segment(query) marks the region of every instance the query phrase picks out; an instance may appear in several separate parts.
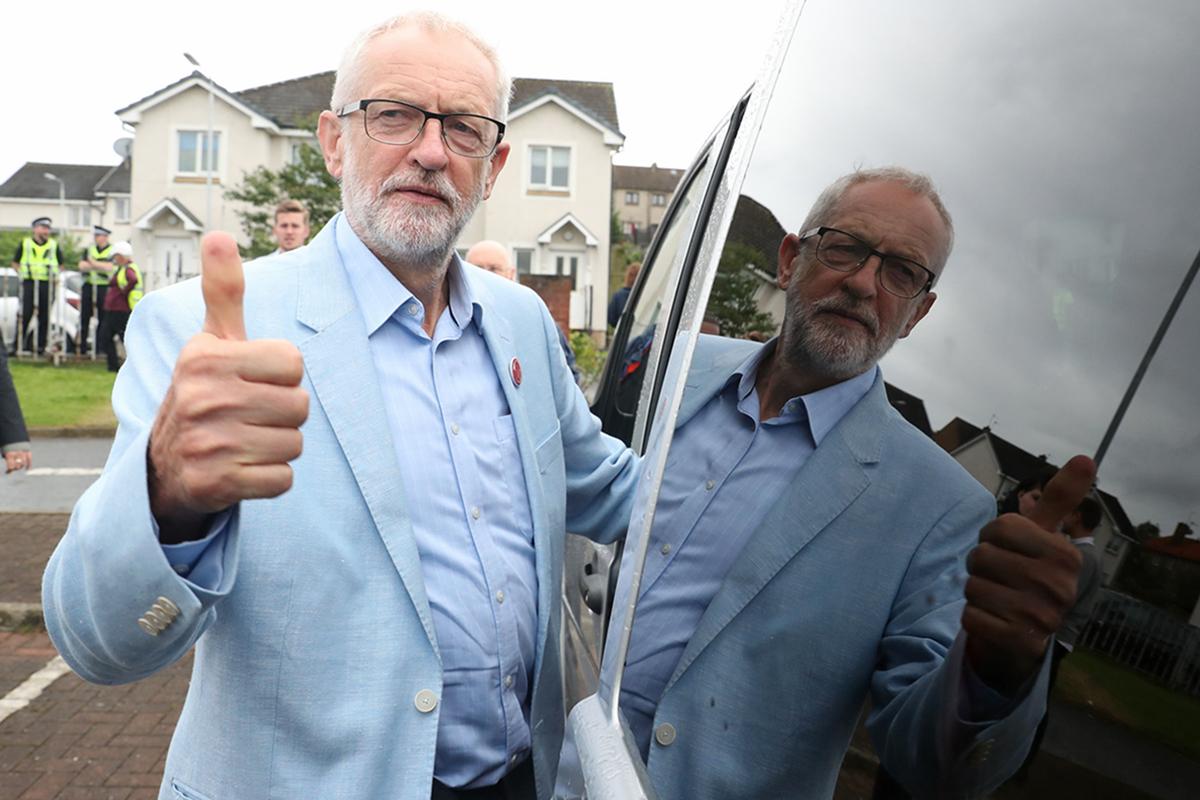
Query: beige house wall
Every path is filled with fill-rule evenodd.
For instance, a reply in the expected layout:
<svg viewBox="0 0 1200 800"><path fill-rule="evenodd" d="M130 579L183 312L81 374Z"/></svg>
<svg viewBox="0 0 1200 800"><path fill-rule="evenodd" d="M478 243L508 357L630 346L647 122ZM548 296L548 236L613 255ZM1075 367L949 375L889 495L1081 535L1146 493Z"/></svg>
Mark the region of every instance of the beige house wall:
<svg viewBox="0 0 1200 800"><path fill-rule="evenodd" d="M565 254L568 249L587 259L577 275L573 307L583 308L590 297L590 317L572 320L578 327L599 331L605 330L605 308L607 300L612 149L603 143L603 132L552 101L512 120L505 138L511 149L507 163L497 180L491 199L480 208L460 239L459 246L464 248L481 238L496 239L511 249L527 248L534 249L534 272L545 272L557 254ZM561 192L529 187L530 148L534 146L569 147L571 152L568 190ZM538 237L567 214L573 214L598 242L593 246L583 246L580 233L569 243L558 237L547 244L538 243Z"/></svg>

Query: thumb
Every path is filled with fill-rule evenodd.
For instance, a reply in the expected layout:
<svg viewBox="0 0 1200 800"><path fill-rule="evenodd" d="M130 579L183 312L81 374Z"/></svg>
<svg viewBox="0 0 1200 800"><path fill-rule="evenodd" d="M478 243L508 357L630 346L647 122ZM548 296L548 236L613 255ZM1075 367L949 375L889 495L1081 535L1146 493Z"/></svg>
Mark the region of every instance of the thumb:
<svg viewBox="0 0 1200 800"><path fill-rule="evenodd" d="M1086 456L1078 455L1066 463L1047 484L1029 518L1045 530L1053 532L1058 530L1059 525L1066 516L1076 509L1090 490L1095 480L1096 468L1094 461Z"/></svg>
<svg viewBox="0 0 1200 800"><path fill-rule="evenodd" d="M244 278L242 264L235 240L227 233L214 231L204 235L201 244L201 287L206 309L203 331L222 339L237 340L246 340L243 313Z"/></svg>

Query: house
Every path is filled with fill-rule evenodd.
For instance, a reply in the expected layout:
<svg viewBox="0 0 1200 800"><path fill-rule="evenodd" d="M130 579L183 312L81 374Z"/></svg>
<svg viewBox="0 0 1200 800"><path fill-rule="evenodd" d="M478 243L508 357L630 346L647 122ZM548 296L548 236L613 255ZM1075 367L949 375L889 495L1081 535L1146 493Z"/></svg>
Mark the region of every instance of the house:
<svg viewBox="0 0 1200 800"><path fill-rule="evenodd" d="M1059 469L1043 455L1035 456L992 432L989 427L979 428L957 417L934 434L934 440L949 453L974 477L998 499L1002 497L1024 480L1045 473L1053 474ZM1110 586L1136 543L1133 533L1134 527L1116 496L1095 488L1091 494L1101 505L1103 512L1102 520L1094 535L1097 547L1101 554L1102 584Z"/></svg>
<svg viewBox="0 0 1200 800"><path fill-rule="evenodd" d="M663 168L653 163L650 167L616 165L612 166L612 207L624 235L637 244L643 246L648 245L661 222L667 207L685 171L680 169Z"/></svg>
<svg viewBox="0 0 1200 800"><path fill-rule="evenodd" d="M1193 537L1189 526L1179 522L1173 535L1157 537L1143 542L1139 559L1139 570L1153 582L1155 591L1161 596L1161 604L1179 611L1191 612L1191 625L1200 626L1200 541Z"/></svg>
<svg viewBox="0 0 1200 800"><path fill-rule="evenodd" d="M128 238L131 232L130 165L127 159L116 165L92 165L27 162L0 185L0 229L28 232L33 219L44 215L53 218L55 236L61 236L61 230L81 248L92 242L93 225L102 225L112 230L114 240ZM60 183L47 177L47 173L61 180L64 197L60 198ZM11 254L3 254L4 266L8 265Z"/></svg>
<svg viewBox="0 0 1200 800"><path fill-rule="evenodd" d="M238 204L223 194L259 165L275 170L296 159L300 147L315 143L311 130L319 113L328 107L335 74L329 71L236 92L229 91L196 72L116 111L118 118L137 132L133 143L131 184L134 246L141 252L150 288L198 273L198 238L207 227L241 233ZM479 239L495 239L509 246L520 273L556 278L569 284L566 307L551 310L563 326L600 332L605 330L604 304L608 273L611 155L623 145L611 83L516 78L505 139L513 149L489 201L480 207L457 243L461 253ZM206 141L212 129L212 165L208 165Z"/></svg>

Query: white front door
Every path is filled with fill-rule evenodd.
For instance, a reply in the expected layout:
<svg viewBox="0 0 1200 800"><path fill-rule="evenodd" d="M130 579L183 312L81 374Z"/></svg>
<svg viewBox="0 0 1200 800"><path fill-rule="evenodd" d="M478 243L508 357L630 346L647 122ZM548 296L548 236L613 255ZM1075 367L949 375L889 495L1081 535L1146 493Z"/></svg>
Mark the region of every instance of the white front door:
<svg viewBox="0 0 1200 800"><path fill-rule="evenodd" d="M155 239L153 264L147 276L148 289L153 289L172 284L199 274L196 240L194 236L168 236L158 235Z"/></svg>

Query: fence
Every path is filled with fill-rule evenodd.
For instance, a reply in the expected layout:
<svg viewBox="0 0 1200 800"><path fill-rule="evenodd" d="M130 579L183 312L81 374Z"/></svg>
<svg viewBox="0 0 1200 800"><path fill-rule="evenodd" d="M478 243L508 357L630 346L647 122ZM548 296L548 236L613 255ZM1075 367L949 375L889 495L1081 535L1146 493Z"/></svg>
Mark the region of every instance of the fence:
<svg viewBox="0 0 1200 800"><path fill-rule="evenodd" d="M1169 613L1143 602L1107 589L1102 589L1079 643L1147 676L1171 689L1200 697L1200 629Z"/></svg>

